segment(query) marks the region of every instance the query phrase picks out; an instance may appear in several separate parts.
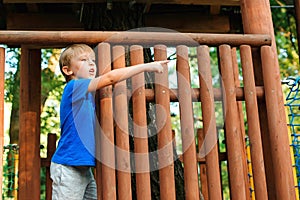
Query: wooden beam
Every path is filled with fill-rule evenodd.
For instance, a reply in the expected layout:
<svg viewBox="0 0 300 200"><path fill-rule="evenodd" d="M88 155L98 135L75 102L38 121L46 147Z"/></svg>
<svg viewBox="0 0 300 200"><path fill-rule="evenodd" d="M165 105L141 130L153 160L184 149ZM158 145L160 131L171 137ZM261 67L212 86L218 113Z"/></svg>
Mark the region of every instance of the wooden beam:
<svg viewBox="0 0 300 200"><path fill-rule="evenodd" d="M199 13L189 13L187 14L176 13L172 14L149 14L145 16L145 26L152 27L161 27L175 30L181 32L223 33L228 33L230 30L230 21L228 16L222 16L218 15L210 16L204 16ZM33 13L9 13L7 17L7 30L58 30L62 31L71 30L84 30L84 26L80 23L78 18L74 15L70 14L55 14ZM212 6L215 8L220 6ZM27 4L30 5L35 5L33 4ZM185 23L188 21L190 23Z"/></svg>
<svg viewBox="0 0 300 200"><path fill-rule="evenodd" d="M240 0L136 0L136 3L144 3L151 2L151 4L174 4L193 5L218 5L235 6L239 6L240 4ZM3 0L4 5L5 4L12 3L103 3L107 1L108 0ZM129 0L117 0L120 2L129 2Z"/></svg>
<svg viewBox="0 0 300 200"><path fill-rule="evenodd" d="M19 184L18 199L29 199L36 200L40 199L40 124L41 102L41 51L29 49L22 45L21 52L20 83L20 120L19 143L20 150L19 151Z"/></svg>
<svg viewBox="0 0 300 200"><path fill-rule="evenodd" d="M217 46L225 43L234 46L239 46L243 44L254 46L271 45L271 39L269 35L257 34L216 34L194 33L185 33L163 32L154 32L150 30L147 32L134 32L122 31L118 32L110 31L0 31L0 44L17 45L23 44L38 45L54 45L58 46L73 43L78 43L97 44L103 42L122 44L144 44L148 45L161 44L165 44L171 46L182 44L193 46L198 46L199 43L204 45Z"/></svg>
<svg viewBox="0 0 300 200"><path fill-rule="evenodd" d="M221 6L219 5L211 5L210 8L210 12L213 16L214 15L220 14Z"/></svg>
<svg viewBox="0 0 300 200"><path fill-rule="evenodd" d="M7 18L7 30L61 30L59 31L66 30L84 30L83 24L80 23L78 18L74 15L70 14L54 14L32 13L8 13Z"/></svg>
<svg viewBox="0 0 300 200"><path fill-rule="evenodd" d="M27 10L30 12L34 12L34 13L38 12L39 9L37 4L33 3L28 3L27 5L26 3Z"/></svg>
<svg viewBox="0 0 300 200"><path fill-rule="evenodd" d="M150 14L145 16L145 26L152 27L161 27L170 29L175 30L181 32L200 32L205 33L203 32L210 33L228 33L230 30L230 21L228 16L215 15L209 16L205 16L200 13L189 13L185 14L179 13L174 13L170 14Z"/></svg>

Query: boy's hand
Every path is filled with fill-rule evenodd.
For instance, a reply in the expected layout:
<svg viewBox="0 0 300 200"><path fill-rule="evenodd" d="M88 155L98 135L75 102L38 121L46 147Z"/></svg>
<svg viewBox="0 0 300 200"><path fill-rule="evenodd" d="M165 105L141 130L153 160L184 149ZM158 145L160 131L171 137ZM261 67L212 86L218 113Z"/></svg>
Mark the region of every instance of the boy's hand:
<svg viewBox="0 0 300 200"><path fill-rule="evenodd" d="M169 63L169 60L164 60L162 61L155 61L154 63L158 64L159 65L155 65L155 67L154 71L160 73L164 72L163 71L163 66L168 63Z"/></svg>

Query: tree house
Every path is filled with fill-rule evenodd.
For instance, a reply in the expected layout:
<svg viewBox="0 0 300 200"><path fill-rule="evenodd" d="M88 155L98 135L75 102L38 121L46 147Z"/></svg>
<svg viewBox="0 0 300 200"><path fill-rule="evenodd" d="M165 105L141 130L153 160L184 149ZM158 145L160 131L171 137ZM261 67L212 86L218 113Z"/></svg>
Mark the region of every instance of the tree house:
<svg viewBox="0 0 300 200"><path fill-rule="evenodd" d="M49 166L49 160L41 162L39 146L40 136L41 56L41 47L62 47L71 43L87 43L98 47L98 57L106 61L98 63L99 72L103 71L107 63L112 63L111 68L117 63L121 67L125 67L125 56L124 45L130 45L131 65L143 62L143 44L150 45L154 50L154 59L159 60L165 59L168 46L176 47L176 64L178 88L174 89L169 88L167 71L162 75L155 76L157 86L153 89L134 88L135 85L144 85L143 75L132 78L133 87L129 92L135 103L133 109L134 123L147 127L145 102L150 101L160 105L166 113L165 119L161 113L156 113L156 122L163 128L157 133L158 141L158 150L164 149L164 153L158 155L160 165L173 156L172 135L169 106L171 101L178 101L180 106L180 119L182 140L184 151L182 158L184 169L184 190L186 199L200 199L200 191L206 199L222 199L221 175L219 165L221 159L227 160L230 186L230 198L235 200L250 199L254 194L256 199L296 199L285 111L284 107L272 20L269 0L137 0L133 1L123 0L118 1L125 5L128 12L138 12L143 17L138 20L128 13L128 20L137 25L142 24L146 27L160 27L175 30L175 33L155 32L126 32L126 28L134 26L113 26L118 21L113 18L118 15L117 8L125 12L114 0L3 0L0 6L0 44L21 47L20 120L20 146L19 199L40 199L40 164ZM129 148L122 145L120 141L128 141L128 134L117 132L115 138L114 119L112 111L118 112L120 119L128 127L127 113L122 112L127 106L127 91L120 91L117 96L112 95L112 88L103 89L99 102L100 116L106 120L100 123L104 136L113 144L121 148ZM100 162L96 168L96 175L99 199L132 199L130 171L115 170L115 167L104 165ZM176 192L174 177L174 163L170 162L159 169L160 189L160 199L176 199ZM217 129L213 111L215 101L223 101L226 118L224 125L226 140L226 154L219 154L217 144L209 146L209 140L217 141ZM250 193L244 139L244 120L241 116L242 112L240 101L246 102L247 128L249 137L255 194ZM138 199L151 199L150 173L146 170L136 174L136 192L134 196ZM188 49L191 45L197 47L197 60L199 68L199 88L191 88L189 81ZM203 129L198 131L202 136L197 139L205 138L203 149L196 149L196 140L194 136L193 101L201 101L202 107ZM212 88L209 47L216 47L218 51L218 60L222 84L222 88ZM1 92L0 121L1 139L4 134L3 127L4 115L3 110L5 50L0 47L0 84ZM136 153L146 153L147 137L135 139ZM197 166L200 161L205 168L200 173L206 180L198 180ZM238 81L239 61L243 74L243 88ZM110 149L111 156L116 157L116 164L120 165L117 151ZM102 15L91 14L94 8L106 13ZM138 163L138 157L126 157L125 164L134 159ZM98 16L98 23L91 23L90 16ZM237 59L237 49L239 49L241 60ZM191 38L193 42L189 42L184 38ZM108 149L101 149L102 153ZM3 148L3 139L0 146Z"/></svg>

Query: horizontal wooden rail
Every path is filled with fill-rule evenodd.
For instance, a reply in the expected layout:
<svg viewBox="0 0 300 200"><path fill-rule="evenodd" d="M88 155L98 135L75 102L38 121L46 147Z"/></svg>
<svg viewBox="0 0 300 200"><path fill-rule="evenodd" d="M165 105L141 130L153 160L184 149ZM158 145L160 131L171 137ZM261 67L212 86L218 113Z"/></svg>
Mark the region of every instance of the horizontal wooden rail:
<svg viewBox="0 0 300 200"><path fill-rule="evenodd" d="M200 89L198 88L193 88L191 93L193 102L200 102ZM146 100L150 102L154 101L155 95L154 90L152 89L147 89L145 90ZM236 90L236 99L239 101L243 101L245 100L244 95L244 89L241 87L237 87ZM178 102L178 90L176 89L170 89L169 91L170 97L170 101L173 102ZM214 99L215 101L219 101L223 99L222 98L221 89L215 88L213 90L214 95ZM264 95L264 90L263 86L256 86L256 92L257 98L261 99ZM128 89L127 94L129 98L131 95L130 91Z"/></svg>
<svg viewBox="0 0 300 200"><path fill-rule="evenodd" d="M246 44L253 46L271 45L271 38L269 35L259 34L217 34L195 33L162 32L141 32L125 31L121 32L107 31L37 31L0 31L0 44L15 45L31 45L45 47L43 46L59 47L73 43L84 43L93 45L103 42L122 44L126 44L128 45L133 44L148 45L163 44L169 46L183 45L192 46L196 46L200 44L211 46L218 46L222 44L227 44L233 46L238 46Z"/></svg>
<svg viewBox="0 0 300 200"><path fill-rule="evenodd" d="M228 157L226 153L224 152L220 152L218 156L219 157L219 161L227 161L228 159ZM202 156L198 153L196 154L197 160L197 161L199 164L203 164L206 163L205 157L200 157ZM182 154L180 154L179 153L178 158L181 162L183 162L183 158Z"/></svg>

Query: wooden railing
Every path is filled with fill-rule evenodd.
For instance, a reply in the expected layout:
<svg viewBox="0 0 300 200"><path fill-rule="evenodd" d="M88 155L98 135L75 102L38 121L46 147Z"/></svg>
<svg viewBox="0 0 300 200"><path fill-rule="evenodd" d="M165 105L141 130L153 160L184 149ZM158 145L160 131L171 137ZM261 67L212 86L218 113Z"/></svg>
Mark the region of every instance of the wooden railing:
<svg viewBox="0 0 300 200"><path fill-rule="evenodd" d="M181 141L183 150L182 159L184 170L185 194L187 199L199 199L200 190L198 177L197 164L200 160L205 174L200 173L200 177L205 178L206 186L201 188L206 197L213 200L222 198L220 160L227 159L230 185L230 199L250 199L248 173L245 137L249 136L251 160L253 171L255 198L264 200L284 197L288 199L294 196L292 167L289 150L288 135L282 134L279 121L283 120L286 116L280 116L278 110L284 109L284 105L280 105L278 99L282 92L277 86L278 77L277 71L273 68L273 52L270 46L271 38L267 35L209 34L199 34L123 32L50 32L28 31L0 31L0 43L11 45L18 45L30 53L22 55L21 64L23 71L23 80L29 81L30 70L39 70L40 66L34 62L29 62L36 54L30 51L36 52L42 47L59 47L72 43L86 43L97 47L99 75L117 67L125 67L125 46L130 47L128 53L132 65L144 62L143 48L153 48L155 61L167 59L167 49L171 46L176 48L177 89L171 89L168 84L169 80L167 67L162 74L156 74L154 78L154 89L145 89L144 74L137 75L131 79L131 88L126 88L126 81L100 90L99 108L100 126L102 130L100 138L100 155L96 170L99 199L132 199L133 195L140 199L151 199L150 173L148 149L147 117L146 102L153 102L157 105L155 122L159 130L157 134L158 144L160 191L161 199L175 199L176 191L174 180L173 143L170 115L170 102L179 102L180 110ZM217 145L218 135L214 104L221 100L223 107L226 153L220 153ZM189 46L196 47L200 88L190 88ZM212 83L210 47L217 48L221 88L214 88ZM195 129L192 102L201 102L201 107L203 127L197 143L204 145L196 147ZM38 177L32 178L32 171L20 171L20 180L27 180L26 184L20 181L19 188L24 184L33 186L40 181ZM32 116L33 123L37 118L27 113L32 111L38 113L39 106L32 106L29 101L24 101L28 96L24 95L20 107L25 107L21 115ZM28 137L28 131L36 130L25 117L21 117L21 124L20 137ZM39 194L20 189L19 199L39 199ZM128 127L131 122L133 126L134 145L133 156L130 156ZM20 88L35 96L41 91L34 90L32 85L26 83ZM136 194L131 193L131 174L133 170L136 174ZM19 163L25 167L30 163L40 162L34 155ZM34 154L38 153L21 146L26 144L20 143L20 158L30 152ZM128 115L128 106L132 107L132 122ZM135 162L135 169L130 164L132 158ZM263 84L255 82L258 78L263 80ZM241 102L245 102L245 109L243 109ZM30 140L25 140L29 146Z"/></svg>

